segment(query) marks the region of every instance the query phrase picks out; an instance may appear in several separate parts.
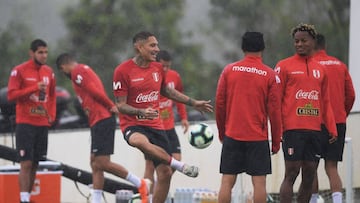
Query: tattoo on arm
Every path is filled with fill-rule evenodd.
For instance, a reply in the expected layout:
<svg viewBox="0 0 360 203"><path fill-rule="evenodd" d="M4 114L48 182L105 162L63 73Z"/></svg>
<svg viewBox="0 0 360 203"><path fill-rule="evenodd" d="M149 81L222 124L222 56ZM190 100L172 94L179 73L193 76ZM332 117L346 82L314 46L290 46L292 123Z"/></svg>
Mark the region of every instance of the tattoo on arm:
<svg viewBox="0 0 360 203"><path fill-rule="evenodd" d="M140 115L141 113L141 109L136 108L131 106L127 104L127 97L125 96L121 97L116 97L115 99L116 103L116 107L117 105L119 111L124 114L131 115Z"/></svg>
<svg viewBox="0 0 360 203"><path fill-rule="evenodd" d="M187 105L192 106L192 102L193 100L189 97L173 88L166 86L166 87L162 89L161 93L162 95L167 97L175 101L186 104Z"/></svg>

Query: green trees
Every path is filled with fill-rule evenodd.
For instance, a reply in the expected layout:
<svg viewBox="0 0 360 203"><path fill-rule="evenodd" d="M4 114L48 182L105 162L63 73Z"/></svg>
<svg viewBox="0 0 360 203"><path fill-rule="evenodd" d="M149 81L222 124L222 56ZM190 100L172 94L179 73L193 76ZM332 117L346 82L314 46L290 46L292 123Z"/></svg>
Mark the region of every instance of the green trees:
<svg viewBox="0 0 360 203"><path fill-rule="evenodd" d="M63 6L65 6L62 16L68 34L58 42L48 42L50 50L48 63L55 68L54 61L56 56L65 51L74 53L80 62L86 63L93 67L103 81L109 95L112 96L112 76L114 68L122 61L133 56L132 38L135 33L145 29L152 32L158 37L160 48L168 50L174 56L173 68L180 72L184 83L186 93L196 98L214 99L217 80L225 64L240 59L242 53L240 48L241 36L246 31L260 31L264 33L266 48L264 54L264 62L271 66L275 65L277 61L294 53L290 32L291 28L301 22L315 24L317 30L326 36L328 43L328 52L346 62L348 61L349 31L349 16L350 0L316 0L291 1L285 0L269 1L255 0L251 1L239 0L210 0L210 14L200 10L197 15L205 15L209 22L199 26L197 30L183 32L181 21L184 14L187 1L181 0L155 0L151 1L141 0L77 0L76 2L64 1ZM17 22L11 22L6 28L0 31L0 74L8 76L12 67L27 59L28 55L29 44L33 39L33 35L29 25ZM216 61L210 56L203 56L205 44L213 44L206 51L223 56L223 61ZM71 90L69 82L63 77L57 77L59 85ZM0 81L0 87L7 86L7 76ZM196 33L198 38L207 39L199 41L191 37L191 32ZM45 24L44 27L52 26L56 27L61 25ZM195 4L196 0L190 3Z"/></svg>
<svg viewBox="0 0 360 203"><path fill-rule="evenodd" d="M8 80L7 80L10 75L10 70L15 66L24 61L28 59L29 56L27 50L29 50L31 40L33 40L32 34L30 29L25 25L19 22L11 21L5 30L0 30L0 75L3 77L0 81L0 88L7 86Z"/></svg>
<svg viewBox="0 0 360 203"><path fill-rule="evenodd" d="M74 7L68 7L63 14L66 26L69 30L69 34L63 44L64 48L76 54L79 60L92 66L100 75L103 80L107 90L110 95L113 70L121 61L133 55L133 51L132 38L134 34L142 30L146 30L152 32L157 36L160 48L169 50L174 56L174 63L173 67L179 71L183 78L187 92L194 96L208 97L210 96L201 82L210 76L206 73L210 71L206 63L201 57L201 50L199 46L195 44L187 44L183 43L183 34L178 27L178 22L181 18L183 14L184 1L180 0L175 0L171 1L163 0L146 1L142 0L122 1L109 0L101 1L81 0L78 6Z"/></svg>
<svg viewBox="0 0 360 203"><path fill-rule="evenodd" d="M299 1L289 1L285 0L269 1L253 0L255 1L223 0L211 0L212 7L210 15L213 23L213 29L217 32L222 33L225 39L233 41L237 46L231 48L223 52L224 57L229 60L236 60L241 52L240 48L241 38L242 34L246 31L259 31L264 33L266 48L264 54L264 61L268 64L274 66L279 59L286 57L294 53L290 32L291 28L302 22L316 25L317 30L326 36L328 43L329 52L346 62L348 61L349 27L349 10L350 0L323 0L313 1L309 0Z"/></svg>

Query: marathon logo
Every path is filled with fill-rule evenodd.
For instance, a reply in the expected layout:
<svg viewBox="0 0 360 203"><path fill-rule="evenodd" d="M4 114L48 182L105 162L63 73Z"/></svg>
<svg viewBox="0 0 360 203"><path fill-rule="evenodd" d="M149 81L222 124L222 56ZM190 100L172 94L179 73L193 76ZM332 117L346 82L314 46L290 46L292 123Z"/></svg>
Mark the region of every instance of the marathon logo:
<svg viewBox="0 0 360 203"><path fill-rule="evenodd" d="M252 67L240 66L233 66L232 69L232 71L239 72L243 72L254 73L260 75L265 76L267 75L267 71L261 70L256 67Z"/></svg>
<svg viewBox="0 0 360 203"><path fill-rule="evenodd" d="M340 61L334 60L327 60L325 61L320 61L318 62L322 65L341 65Z"/></svg>
<svg viewBox="0 0 360 203"><path fill-rule="evenodd" d="M303 107L298 107L297 110L297 115L300 116L317 116L315 117L319 116L319 108L315 108L311 105L313 104L307 104Z"/></svg>

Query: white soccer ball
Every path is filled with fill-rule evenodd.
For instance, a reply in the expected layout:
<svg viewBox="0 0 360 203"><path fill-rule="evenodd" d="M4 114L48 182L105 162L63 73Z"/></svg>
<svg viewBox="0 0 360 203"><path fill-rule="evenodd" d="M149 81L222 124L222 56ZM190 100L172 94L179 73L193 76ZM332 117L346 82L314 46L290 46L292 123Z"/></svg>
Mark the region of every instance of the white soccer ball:
<svg viewBox="0 0 360 203"><path fill-rule="evenodd" d="M213 140L214 134L212 129L211 128L211 127L204 123L199 123L192 126L191 127L190 132L188 136L188 140L191 145L196 148L201 149L208 147L212 142Z"/></svg>

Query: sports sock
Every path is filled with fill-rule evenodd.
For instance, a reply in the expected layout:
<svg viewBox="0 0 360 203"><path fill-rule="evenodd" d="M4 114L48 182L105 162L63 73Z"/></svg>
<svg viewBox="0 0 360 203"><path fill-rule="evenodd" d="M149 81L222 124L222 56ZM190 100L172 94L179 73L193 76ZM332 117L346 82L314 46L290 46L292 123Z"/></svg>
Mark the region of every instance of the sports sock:
<svg viewBox="0 0 360 203"><path fill-rule="evenodd" d="M336 192L332 193L332 195L333 203L342 203L342 193L340 192Z"/></svg>
<svg viewBox="0 0 360 203"><path fill-rule="evenodd" d="M311 198L309 202L310 203L317 203L317 202L319 195L318 193L313 193L311 196Z"/></svg>
<svg viewBox="0 0 360 203"><path fill-rule="evenodd" d="M132 183L138 188L141 186L141 179L135 175L129 172L128 173L127 177L126 175L126 180L127 180Z"/></svg>
<svg viewBox="0 0 360 203"><path fill-rule="evenodd" d="M30 193L28 192L20 192L20 201L25 202L29 202L30 200Z"/></svg>
<svg viewBox="0 0 360 203"><path fill-rule="evenodd" d="M102 192L104 191L101 190L96 189L92 190L92 203L101 203L102 196Z"/></svg>
<svg viewBox="0 0 360 203"><path fill-rule="evenodd" d="M185 164L185 163L182 162L175 159L176 158L171 157L170 164L171 167L179 171L182 171L182 169Z"/></svg>

